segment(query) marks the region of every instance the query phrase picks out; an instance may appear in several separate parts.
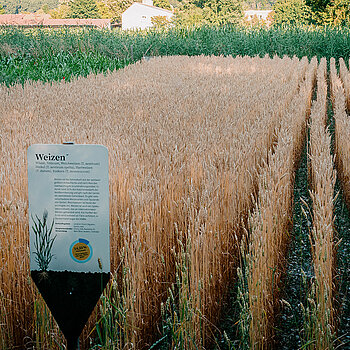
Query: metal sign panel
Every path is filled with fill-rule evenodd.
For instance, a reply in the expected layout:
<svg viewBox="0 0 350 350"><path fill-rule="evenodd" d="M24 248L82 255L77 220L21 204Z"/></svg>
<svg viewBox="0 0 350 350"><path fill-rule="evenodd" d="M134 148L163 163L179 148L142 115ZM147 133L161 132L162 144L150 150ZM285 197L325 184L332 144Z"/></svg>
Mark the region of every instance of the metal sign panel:
<svg viewBox="0 0 350 350"><path fill-rule="evenodd" d="M102 145L53 145L37 144L29 147L27 155L28 159L29 228L30 232L30 266L32 271L48 271L103 272L110 272L109 235L109 198L108 175L108 150Z"/></svg>

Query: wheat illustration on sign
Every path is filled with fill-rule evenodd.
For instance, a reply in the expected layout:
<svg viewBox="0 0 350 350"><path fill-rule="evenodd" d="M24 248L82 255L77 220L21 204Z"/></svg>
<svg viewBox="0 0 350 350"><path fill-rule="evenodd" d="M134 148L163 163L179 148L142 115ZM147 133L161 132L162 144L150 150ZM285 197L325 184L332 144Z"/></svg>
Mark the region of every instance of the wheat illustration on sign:
<svg viewBox="0 0 350 350"><path fill-rule="evenodd" d="M35 256L35 260L39 267L40 271L47 271L49 265L51 261L53 256L52 251L52 247L55 240L56 236L52 237L52 233L54 224L54 220L53 219L51 225L48 224L48 213L45 209L41 220L36 214L34 219L32 215L32 218L34 225L32 228L35 234L34 246L36 250L34 253L36 257Z"/></svg>

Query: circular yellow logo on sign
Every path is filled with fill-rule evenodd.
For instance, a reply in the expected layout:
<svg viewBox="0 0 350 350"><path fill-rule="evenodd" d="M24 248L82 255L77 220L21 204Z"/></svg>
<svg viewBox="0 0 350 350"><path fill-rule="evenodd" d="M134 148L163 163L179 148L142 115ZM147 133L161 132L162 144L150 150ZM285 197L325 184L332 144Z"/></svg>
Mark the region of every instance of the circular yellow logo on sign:
<svg viewBox="0 0 350 350"><path fill-rule="evenodd" d="M72 253L75 258L80 261L86 260L90 255L90 248L84 243L76 243L73 247L72 249Z"/></svg>
<svg viewBox="0 0 350 350"><path fill-rule="evenodd" d="M70 254L73 259L77 262L85 262L89 261L92 255L92 249L90 244L88 240L84 239L80 239L74 242L73 242L70 248Z"/></svg>

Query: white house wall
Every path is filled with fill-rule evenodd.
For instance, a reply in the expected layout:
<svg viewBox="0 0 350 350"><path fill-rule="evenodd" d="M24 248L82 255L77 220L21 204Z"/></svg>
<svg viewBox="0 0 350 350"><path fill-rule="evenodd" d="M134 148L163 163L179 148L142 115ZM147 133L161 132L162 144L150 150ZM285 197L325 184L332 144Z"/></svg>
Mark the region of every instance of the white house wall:
<svg viewBox="0 0 350 350"><path fill-rule="evenodd" d="M148 28L152 26L152 17L159 16L166 16L168 20L174 15L169 11L155 7L141 4L139 3L135 3L129 7L122 15L122 30L131 29L144 29Z"/></svg>

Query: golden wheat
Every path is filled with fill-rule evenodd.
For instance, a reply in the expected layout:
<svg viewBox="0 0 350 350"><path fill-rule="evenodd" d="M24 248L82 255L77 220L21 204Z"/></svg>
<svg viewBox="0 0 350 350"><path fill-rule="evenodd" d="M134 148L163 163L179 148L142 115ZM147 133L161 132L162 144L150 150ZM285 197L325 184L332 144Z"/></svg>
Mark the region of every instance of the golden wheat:
<svg viewBox="0 0 350 350"><path fill-rule="evenodd" d="M339 61L339 71L340 77L342 81L344 87L345 93L346 102L347 106L347 110L350 111L350 77L349 72L345 64L345 62L343 58L340 58Z"/></svg>
<svg viewBox="0 0 350 350"><path fill-rule="evenodd" d="M326 74L327 64L325 59L322 59L318 71L317 94L317 100L313 106L311 116L310 139L310 153L311 195L313 206L313 226L311 234L312 249L315 277L313 290L315 294L309 297L314 298L316 308L313 323L311 336L313 341L310 346L314 349L332 349L332 337L334 332L333 311L333 271L334 267L333 238L333 202L334 188L336 176L333 166L333 157L330 152L331 140L331 136L326 128L327 120L327 89Z"/></svg>
<svg viewBox="0 0 350 350"><path fill-rule="evenodd" d="M160 320L160 305L167 297L167 291L176 278L176 260L182 243L189 253L188 286L183 283L183 288L191 294L190 306L194 316L181 327L190 329L198 344L210 333L210 324L216 320L223 293L228 283L229 272L235 263L234 251L235 241L252 205L252 197L260 187L260 202L264 199L263 182L270 170L258 181L258 172L272 158L269 168L274 170L271 189L279 199L284 198L276 214L273 207L267 213L272 221L278 214L284 218L280 228L285 230L290 218L292 168L301 143L306 114L311 99L312 71L306 59L207 57L158 57L107 75L101 75L78 78L72 82L46 84L30 82L8 88L1 87L0 102L1 171L0 176L0 221L1 297L1 340L8 346L22 346L26 338L36 341L33 326L35 318L33 303L40 301L29 276L26 153L27 146L36 143L61 143L68 140L78 143L96 143L105 145L109 150L111 258L112 270L124 301L127 328L122 329L125 348L139 349L150 343ZM271 151L278 131L279 146L274 155ZM48 339L42 341L41 347L47 346ZM91 319L87 333L94 326ZM57 328L49 332L56 336ZM272 239L279 240L276 234Z"/></svg>
<svg viewBox="0 0 350 350"><path fill-rule="evenodd" d="M334 59L330 59L331 94L333 106L335 123L335 152L336 156L335 160L337 168L338 175L341 181L341 185L343 189L346 202L349 208L350 198L350 144L349 140L350 122L346 109L346 98L344 88L342 82L337 73Z"/></svg>
<svg viewBox="0 0 350 350"><path fill-rule="evenodd" d="M306 134L306 123L310 110L314 82L317 65L317 61L314 57L305 73L305 80L300 87L299 93L295 96L286 112L282 117L281 126L277 135L277 145L274 153L270 155L269 164L263 169L259 178L259 193L255 208L250 218L249 256L248 254L249 266L248 286L251 318L250 333L250 339L251 349L265 349L270 348L273 334L274 310L276 303L276 293L282 273L282 264L292 216L292 200L294 177L294 172L299 159Z"/></svg>

